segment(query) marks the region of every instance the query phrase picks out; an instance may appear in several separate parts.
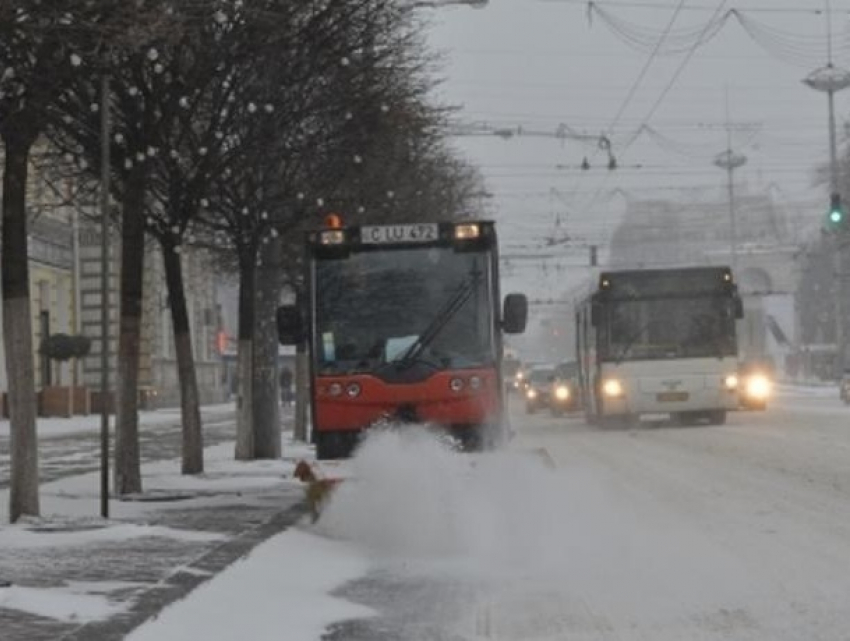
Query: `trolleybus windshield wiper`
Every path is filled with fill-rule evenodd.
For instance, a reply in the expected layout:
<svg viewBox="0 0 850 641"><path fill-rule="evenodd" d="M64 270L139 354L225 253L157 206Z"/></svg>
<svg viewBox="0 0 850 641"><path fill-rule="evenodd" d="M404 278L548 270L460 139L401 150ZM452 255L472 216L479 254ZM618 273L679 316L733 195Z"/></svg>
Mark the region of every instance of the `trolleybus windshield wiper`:
<svg viewBox="0 0 850 641"><path fill-rule="evenodd" d="M620 364L634 345L647 329L655 323L657 319L651 319L645 323L628 339L623 347L618 354L615 360L615 364Z"/></svg>
<svg viewBox="0 0 850 641"><path fill-rule="evenodd" d="M409 363L418 359L422 353L433 341L450 321L471 297L474 290L473 281L468 279L463 282L458 290L444 304L419 336L395 361L401 363Z"/></svg>

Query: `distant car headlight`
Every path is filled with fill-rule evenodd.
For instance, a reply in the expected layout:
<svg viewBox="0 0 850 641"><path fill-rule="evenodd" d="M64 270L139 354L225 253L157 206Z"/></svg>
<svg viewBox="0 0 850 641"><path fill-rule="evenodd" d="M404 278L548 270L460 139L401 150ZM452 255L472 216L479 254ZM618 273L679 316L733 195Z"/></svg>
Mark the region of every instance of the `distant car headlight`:
<svg viewBox="0 0 850 641"><path fill-rule="evenodd" d="M602 389L603 395L612 398L619 397L624 394L624 388L622 383L616 379L608 379L602 382Z"/></svg>
<svg viewBox="0 0 850 641"><path fill-rule="evenodd" d="M529 388L526 393L527 398L532 400L536 398L538 396L537 391L531 388Z"/></svg>
<svg viewBox="0 0 850 641"><path fill-rule="evenodd" d="M771 395L771 382L767 377L761 374L754 374L747 378L745 390L748 397L758 400L765 400Z"/></svg>
<svg viewBox="0 0 850 641"><path fill-rule="evenodd" d="M727 390L733 390L738 388L739 382L738 376L734 374L730 374L725 377L724 381L724 385Z"/></svg>
<svg viewBox="0 0 850 641"><path fill-rule="evenodd" d="M557 399L562 401L567 400L570 396L570 392L568 387L563 385L559 385L555 390L555 395Z"/></svg>

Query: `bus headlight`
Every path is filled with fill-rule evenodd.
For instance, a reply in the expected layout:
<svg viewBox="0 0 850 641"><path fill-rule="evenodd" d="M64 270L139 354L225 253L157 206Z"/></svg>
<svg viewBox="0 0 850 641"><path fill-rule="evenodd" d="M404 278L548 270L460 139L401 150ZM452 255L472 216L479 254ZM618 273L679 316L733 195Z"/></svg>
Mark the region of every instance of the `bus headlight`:
<svg viewBox="0 0 850 641"><path fill-rule="evenodd" d="M338 396L342 394L343 388L341 384L337 382L333 382L328 387L328 393L332 396Z"/></svg>
<svg viewBox="0 0 850 641"><path fill-rule="evenodd" d="M531 400L535 399L537 396L537 392L533 388L529 388L526 393L527 398Z"/></svg>
<svg viewBox="0 0 850 641"><path fill-rule="evenodd" d="M765 376L761 374L754 374L747 378L745 390L748 397L758 400L765 400L770 396L771 390L771 384L769 379Z"/></svg>
<svg viewBox="0 0 850 641"><path fill-rule="evenodd" d="M468 224L459 224L455 226L454 234L455 240L469 240L478 238L480 234L480 229L478 224Z"/></svg>
<svg viewBox="0 0 850 641"><path fill-rule="evenodd" d="M463 388L464 384L462 378L452 378L449 383L450 389L454 392L460 392Z"/></svg>
<svg viewBox="0 0 850 641"><path fill-rule="evenodd" d="M346 387L346 392L349 397L354 398L360 395L361 391L361 387L357 382L351 383Z"/></svg>
<svg viewBox="0 0 850 641"><path fill-rule="evenodd" d="M604 396L611 398L621 397L624 393L624 388L621 382L616 379L608 379L602 382L602 391Z"/></svg>
<svg viewBox="0 0 850 641"><path fill-rule="evenodd" d="M564 401L568 399L570 395L569 387L563 385L559 385L555 391L555 395L558 400Z"/></svg>
<svg viewBox="0 0 850 641"><path fill-rule="evenodd" d="M469 378L469 384L471 389L476 390L480 389L482 385L482 381L480 377L474 375Z"/></svg>
<svg viewBox="0 0 850 641"><path fill-rule="evenodd" d="M738 388L739 382L738 376L734 374L730 374L725 377L724 381L724 385L727 390L734 390Z"/></svg>
<svg viewBox="0 0 850 641"><path fill-rule="evenodd" d="M320 233L320 243L323 245L334 245L343 244L345 241L345 233L341 230L325 230Z"/></svg>

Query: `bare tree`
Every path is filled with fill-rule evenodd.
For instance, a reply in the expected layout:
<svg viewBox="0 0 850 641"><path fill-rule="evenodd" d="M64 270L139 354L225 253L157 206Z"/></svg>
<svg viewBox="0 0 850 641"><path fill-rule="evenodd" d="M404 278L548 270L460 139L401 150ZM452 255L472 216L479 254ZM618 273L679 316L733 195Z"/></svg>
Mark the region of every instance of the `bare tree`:
<svg viewBox="0 0 850 641"><path fill-rule="evenodd" d="M10 3L0 3L0 88L0 133L5 149L3 177L2 250L0 265L2 271L3 325L9 386L8 397L11 422L11 469L9 515L12 522L24 514L35 515L39 512L35 393L29 283L26 194L30 152L50 121L50 108L68 85L71 77L77 24L65 18L53 1L26 7Z"/></svg>
<svg viewBox="0 0 850 641"><path fill-rule="evenodd" d="M99 126L100 79L104 73L111 77L109 103L114 124L110 132L111 183L113 194L120 203L121 252L118 354L118 368L115 395L116 419L115 470L115 492L121 494L142 492L138 429L138 384L142 322L143 282L145 246L145 213L149 204L150 152L155 142L154 134L160 115L154 102L146 99L145 91L161 76L151 52L167 46L179 31L180 26L163 4L154 2L146 5L130 4L123 14L109 3L86 3L100 11L96 18L106 21L89 42L81 43L74 55L75 74L72 82L57 100L53 110L59 115L50 130L51 139L59 149L76 157L81 168L98 168L101 161L101 140Z"/></svg>

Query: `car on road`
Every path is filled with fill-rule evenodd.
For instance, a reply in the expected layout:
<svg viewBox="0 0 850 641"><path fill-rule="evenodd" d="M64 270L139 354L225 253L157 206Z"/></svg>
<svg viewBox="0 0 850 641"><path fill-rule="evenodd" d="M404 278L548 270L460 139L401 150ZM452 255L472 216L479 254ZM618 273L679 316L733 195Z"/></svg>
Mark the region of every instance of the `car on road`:
<svg viewBox="0 0 850 641"><path fill-rule="evenodd" d="M548 407L551 393L551 386L554 379L555 365L538 365L529 370L524 380L525 384L524 392L526 403L526 412L530 414L538 410Z"/></svg>
<svg viewBox="0 0 850 641"><path fill-rule="evenodd" d="M774 368L771 362L764 359L755 359L741 362L738 369L738 376L739 404L741 409L754 410L765 410L769 399L773 392Z"/></svg>
<svg viewBox="0 0 850 641"><path fill-rule="evenodd" d="M578 364L575 360L558 364L554 371L549 398L549 407L553 416L559 416L565 413L573 412L581 410Z"/></svg>

